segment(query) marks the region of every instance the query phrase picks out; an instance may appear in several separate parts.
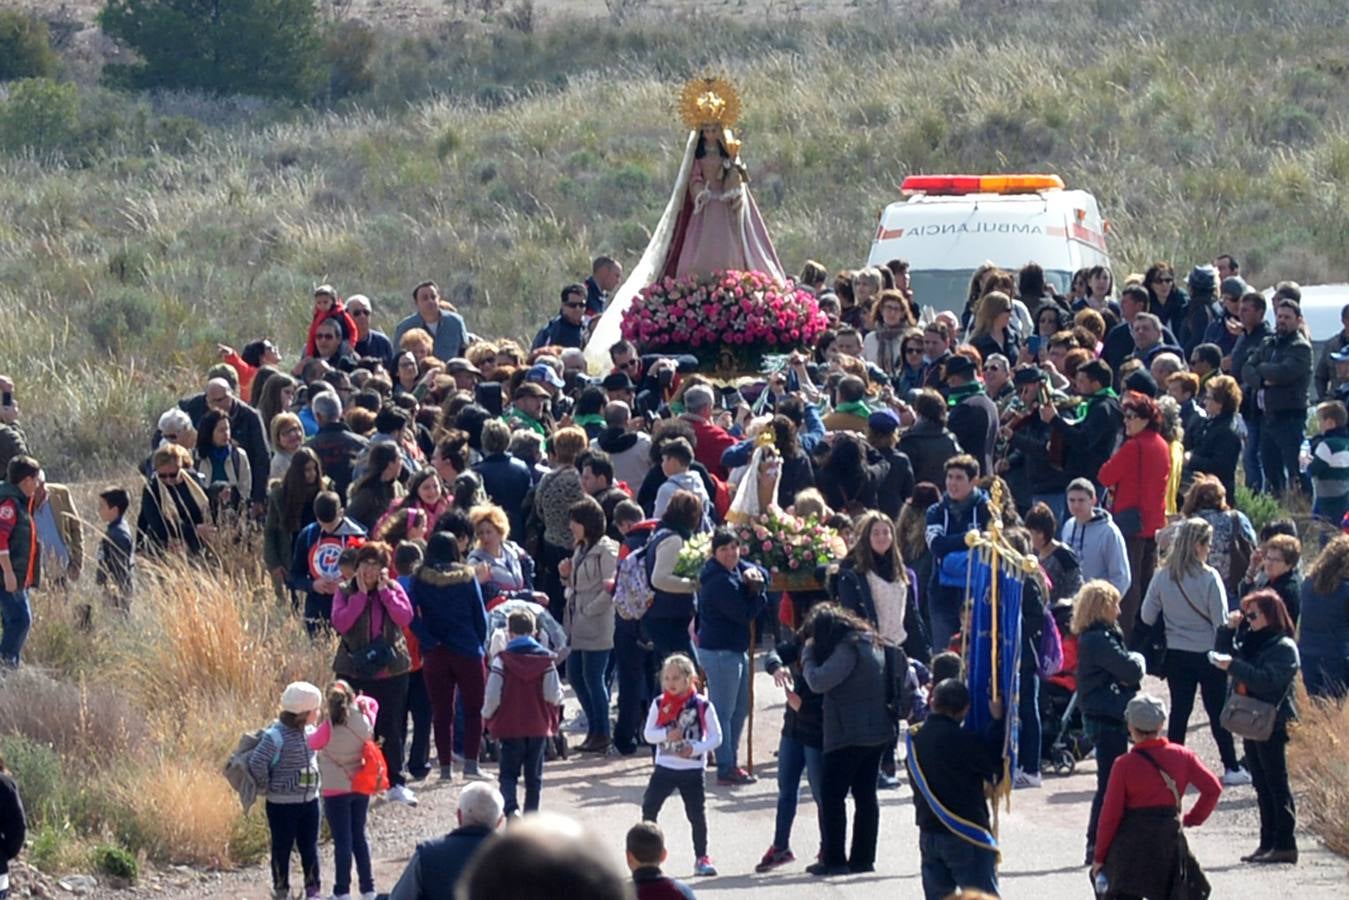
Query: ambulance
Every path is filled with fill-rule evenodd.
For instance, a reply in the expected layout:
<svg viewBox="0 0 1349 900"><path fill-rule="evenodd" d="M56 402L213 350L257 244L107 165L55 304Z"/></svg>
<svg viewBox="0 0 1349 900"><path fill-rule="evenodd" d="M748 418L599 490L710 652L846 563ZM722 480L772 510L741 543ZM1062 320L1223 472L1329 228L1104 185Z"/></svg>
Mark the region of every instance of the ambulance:
<svg viewBox="0 0 1349 900"><path fill-rule="evenodd" d="M1027 262L1038 262L1059 292L1067 294L1075 270L1110 263L1106 245L1107 225L1091 192L1067 189L1058 175L920 175L907 177L900 186L906 199L888 205L881 215L867 264L878 267L896 258L909 262L912 291L920 305L960 313L966 301L970 277L986 261L1014 273Z"/></svg>

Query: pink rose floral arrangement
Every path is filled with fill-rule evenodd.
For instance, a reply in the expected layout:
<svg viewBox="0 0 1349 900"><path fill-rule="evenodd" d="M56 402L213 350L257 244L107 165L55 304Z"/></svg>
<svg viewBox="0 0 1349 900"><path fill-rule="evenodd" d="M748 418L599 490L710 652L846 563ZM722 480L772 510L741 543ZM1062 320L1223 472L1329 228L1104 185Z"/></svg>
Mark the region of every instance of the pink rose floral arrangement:
<svg viewBox="0 0 1349 900"><path fill-rule="evenodd" d="M833 529L823 526L815 516L803 519L774 508L758 517L733 526L746 551L745 556L776 575L812 577L817 566L824 566L846 555L847 549L842 537Z"/></svg>
<svg viewBox="0 0 1349 900"><path fill-rule="evenodd" d="M810 346L829 325L813 294L789 280L784 284L764 273L727 270L707 276L668 277L643 289L622 317L621 334L647 352L688 352L710 359L728 349L741 360L752 361L755 354L782 353Z"/></svg>

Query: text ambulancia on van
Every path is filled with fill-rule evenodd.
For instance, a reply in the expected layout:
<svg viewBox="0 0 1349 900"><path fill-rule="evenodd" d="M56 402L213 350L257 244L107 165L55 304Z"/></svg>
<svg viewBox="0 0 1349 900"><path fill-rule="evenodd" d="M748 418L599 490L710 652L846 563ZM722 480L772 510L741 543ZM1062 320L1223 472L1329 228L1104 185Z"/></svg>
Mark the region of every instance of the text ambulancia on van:
<svg viewBox="0 0 1349 900"><path fill-rule="evenodd" d="M881 215L868 263L876 267L896 258L908 261L912 288L921 305L959 313L965 305L971 274L981 265L989 261L1012 273L1031 260L1043 266L1047 277L1062 294L1069 290L1072 273L1083 267L1110 264L1105 242L1106 226L1094 195L1084 190L1067 190L1057 175L927 175L907 177L900 186L907 199L888 205Z"/></svg>

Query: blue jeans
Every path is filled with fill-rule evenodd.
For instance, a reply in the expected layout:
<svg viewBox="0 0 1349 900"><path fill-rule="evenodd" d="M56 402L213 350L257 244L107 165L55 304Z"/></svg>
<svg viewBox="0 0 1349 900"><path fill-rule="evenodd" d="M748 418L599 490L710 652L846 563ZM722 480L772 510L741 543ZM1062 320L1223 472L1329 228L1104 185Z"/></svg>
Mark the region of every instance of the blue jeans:
<svg viewBox="0 0 1349 900"><path fill-rule="evenodd" d="M0 640L0 663L11 668L18 668L22 648L26 641L31 625L31 612L26 589L12 592L0 590L0 626L3 630Z"/></svg>
<svg viewBox="0 0 1349 900"><path fill-rule="evenodd" d="M1264 474L1266 491L1271 494L1277 494L1288 488L1300 489L1300 474L1299 455L1305 428L1305 409L1266 415L1261 427L1259 444L1260 458Z"/></svg>
<svg viewBox="0 0 1349 900"><path fill-rule="evenodd" d="M1039 709L1039 699L1040 677L1033 671L1028 674L1023 671L1020 677L1020 688L1018 710L1019 719L1018 764L1020 771L1030 774L1039 774L1041 769L1042 741L1042 728Z"/></svg>
<svg viewBox="0 0 1349 900"><path fill-rule="evenodd" d="M1099 815L1109 781L1114 762L1128 751L1128 734L1123 722L1092 719L1084 718L1084 731L1094 744L1097 764L1096 788L1091 805L1086 843L1088 847L1095 847Z"/></svg>
<svg viewBox="0 0 1349 900"><path fill-rule="evenodd" d="M935 575L930 593L929 614L931 629L932 653L936 654L947 650L952 636L960 630L961 624L960 620L964 588L946 587L937 585Z"/></svg>
<svg viewBox="0 0 1349 900"><path fill-rule="evenodd" d="M722 742L714 752L718 776L724 778L731 776L737 768L736 760L739 742L749 710L749 665L747 653L733 650L698 650L698 661L707 676L709 698L714 706L723 737Z"/></svg>
<svg viewBox="0 0 1349 900"><path fill-rule="evenodd" d="M522 773L525 784L525 796L523 811L529 813L539 810L542 778L546 744L549 739L544 737L506 738L500 741L499 785L504 801L503 813L508 816L520 809L517 800L517 786Z"/></svg>
<svg viewBox="0 0 1349 900"><path fill-rule="evenodd" d="M944 830L936 831L922 830L920 834L921 878L926 900L939 900L956 893L957 889L968 888L998 896L996 868L996 853L976 846Z"/></svg>
<svg viewBox="0 0 1349 900"><path fill-rule="evenodd" d="M801 775L805 772L814 801L819 804L819 792L822 776L823 757L821 748L807 746L784 734L780 739L778 751L778 794L773 847L780 850L789 849L791 832L797 810Z"/></svg>
<svg viewBox="0 0 1349 900"><path fill-rule="evenodd" d="M333 894L338 896L350 894L352 861L354 856L361 893L370 893L374 892L374 881L369 846L366 833L366 822L369 805L369 796L356 793L347 793L340 795L325 797L323 803L324 812L333 839L335 876Z"/></svg>
<svg viewBox="0 0 1349 900"><path fill-rule="evenodd" d="M586 716L589 734L609 738L611 733L609 714L609 693L605 675L610 654L609 650L590 651L584 650L574 650L568 658L568 678Z"/></svg>
<svg viewBox="0 0 1349 900"><path fill-rule="evenodd" d="M1246 484L1252 493L1259 493L1265 489L1260 450L1261 422L1259 418L1250 419L1243 417L1246 431L1246 438L1242 453L1242 459ZM1228 498L1233 503L1235 498Z"/></svg>

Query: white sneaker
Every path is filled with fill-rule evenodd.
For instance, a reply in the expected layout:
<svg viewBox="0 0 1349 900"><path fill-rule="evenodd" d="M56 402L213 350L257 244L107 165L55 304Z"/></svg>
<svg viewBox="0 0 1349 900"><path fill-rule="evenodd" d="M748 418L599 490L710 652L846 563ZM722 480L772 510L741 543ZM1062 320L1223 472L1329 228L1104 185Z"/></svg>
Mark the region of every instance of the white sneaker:
<svg viewBox="0 0 1349 900"><path fill-rule="evenodd" d="M416 795L404 785L396 785L388 790L386 796L388 801L403 804L411 807L415 807L419 804Z"/></svg>
<svg viewBox="0 0 1349 900"><path fill-rule="evenodd" d="M1252 777L1248 771L1241 767L1225 771L1221 779L1222 786L1239 786L1252 784Z"/></svg>
<svg viewBox="0 0 1349 900"><path fill-rule="evenodd" d="M1014 776L1013 781L1013 789L1039 788L1042 786L1042 776L1039 774L1033 774L1022 771L1017 771Z"/></svg>

